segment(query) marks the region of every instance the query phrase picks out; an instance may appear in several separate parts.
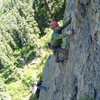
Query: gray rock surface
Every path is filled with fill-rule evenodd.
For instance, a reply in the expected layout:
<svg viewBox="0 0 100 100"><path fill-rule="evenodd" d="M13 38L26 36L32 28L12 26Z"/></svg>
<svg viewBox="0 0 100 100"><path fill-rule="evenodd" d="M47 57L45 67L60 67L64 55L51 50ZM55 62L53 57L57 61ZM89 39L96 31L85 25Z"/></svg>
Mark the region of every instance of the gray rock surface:
<svg viewBox="0 0 100 100"><path fill-rule="evenodd" d="M100 0L66 0L66 7L64 17L64 22L66 22L69 17L72 17L72 22L70 26L62 31L65 32L70 28L72 28L74 29L76 34L71 37L69 43L70 44L69 51L69 56L67 62L66 60L64 64L58 63L60 64L55 63L54 55L50 55L46 62L45 66L43 70L43 79L45 82L45 86L49 87L49 90L47 91L46 92L41 90L39 100L78 100L78 99L81 95L85 93L87 94L95 100L100 100Z"/></svg>

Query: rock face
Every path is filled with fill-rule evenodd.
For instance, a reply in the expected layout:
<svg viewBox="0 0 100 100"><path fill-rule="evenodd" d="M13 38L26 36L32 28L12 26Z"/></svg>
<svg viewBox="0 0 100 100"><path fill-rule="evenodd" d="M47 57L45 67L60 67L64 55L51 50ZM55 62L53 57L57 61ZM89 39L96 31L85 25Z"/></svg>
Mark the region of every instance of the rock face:
<svg viewBox="0 0 100 100"><path fill-rule="evenodd" d="M41 90L39 100L80 100L79 97L84 94L86 94L90 96L94 100L100 100L100 0L66 0L66 7L64 17L64 22L66 22L69 17L72 17L72 22L70 26L65 29L64 30L65 33L69 28L73 28L75 31L75 35L73 35L70 39L69 44L70 42L69 50L69 54L68 59L64 64L58 63L60 64L55 63L54 55L49 56L49 57L46 62L45 66L43 70L43 80L46 82L42 85L44 85L50 88L49 89L47 92ZM85 99L83 100L87 100L89 99Z"/></svg>

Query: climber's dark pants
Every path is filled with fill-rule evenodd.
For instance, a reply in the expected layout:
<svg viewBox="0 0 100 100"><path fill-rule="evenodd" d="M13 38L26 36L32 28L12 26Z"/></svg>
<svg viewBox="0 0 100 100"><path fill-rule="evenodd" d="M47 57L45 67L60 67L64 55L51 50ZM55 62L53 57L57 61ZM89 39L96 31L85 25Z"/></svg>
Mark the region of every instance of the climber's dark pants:
<svg viewBox="0 0 100 100"><path fill-rule="evenodd" d="M53 51L56 59L56 62L59 62L60 58L59 55L63 55L67 57L64 57L64 58L68 58L68 49L64 49L64 48L54 48ZM63 58L63 57L62 58Z"/></svg>

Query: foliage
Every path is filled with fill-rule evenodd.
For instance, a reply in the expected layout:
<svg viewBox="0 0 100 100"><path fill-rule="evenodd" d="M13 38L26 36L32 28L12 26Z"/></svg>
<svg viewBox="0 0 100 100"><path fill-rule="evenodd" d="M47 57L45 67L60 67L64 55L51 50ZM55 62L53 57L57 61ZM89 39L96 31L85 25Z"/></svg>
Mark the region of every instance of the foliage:
<svg viewBox="0 0 100 100"><path fill-rule="evenodd" d="M38 38L39 33L40 33L35 20L34 19L34 12L30 7L29 9L28 4L24 3L18 2L19 3L15 5L17 6L13 8L15 9L10 10L10 12L4 13L0 18L0 22L2 23L0 27L1 34L0 39L0 45L1 43L0 52L0 62L1 70L4 67L8 67L12 64L13 66L14 62L13 63L14 58L13 53L16 49L17 48L21 48L25 45L32 49L36 48L37 46L37 42L36 42ZM28 54L27 58L28 60L31 54L35 55L36 50L34 50L29 54ZM24 55L22 54L26 52L21 53L21 57L23 57ZM27 49L29 50L31 49Z"/></svg>
<svg viewBox="0 0 100 100"><path fill-rule="evenodd" d="M51 33L50 35L51 31L47 26L48 24L52 19L51 20L52 16L53 13L55 17L58 11L59 12L62 7L58 5L63 5L63 0L62 0L58 2L53 0L51 3L51 1L46 4L45 0L33 0L35 1L29 0L3 0L3 3L0 8L0 56L0 80L2 80L0 83L0 93L1 91L0 96L4 96L3 94L7 95L9 94L10 96L7 97L11 98L9 97L11 96L12 100L21 100L27 98L29 98L30 92L29 88L29 84L31 84L34 82L38 81L42 76L42 69L48 56L49 56L50 51L47 46L47 44L50 39ZM32 5L36 4L36 8L32 8ZM50 8L52 7L47 8L49 7L47 6L51 4L53 8L53 9ZM53 5L53 4L57 4L56 5L54 8ZM59 19L60 21L60 17L56 17ZM52 10L51 12L51 14L49 10ZM53 10L54 9L58 9L57 10ZM44 9L43 7L44 5Z"/></svg>
<svg viewBox="0 0 100 100"><path fill-rule="evenodd" d="M0 99L3 100L11 100L11 96L5 92L0 92Z"/></svg>
<svg viewBox="0 0 100 100"><path fill-rule="evenodd" d="M49 1L45 0L34 0L33 4L33 8L35 13L35 20L37 21L39 29L40 29L41 33L41 35L45 34L44 29L44 28L48 27L49 24L48 23L53 20L60 21L62 18L63 20L64 8L65 8L64 5L64 0L47 0Z"/></svg>
<svg viewBox="0 0 100 100"><path fill-rule="evenodd" d="M29 99L30 100L37 100L35 96L35 95L32 94Z"/></svg>
<svg viewBox="0 0 100 100"><path fill-rule="evenodd" d="M0 82L0 92L4 92L5 90L5 86L2 81L1 81ZM0 78L0 80L3 80L1 78Z"/></svg>
<svg viewBox="0 0 100 100"><path fill-rule="evenodd" d="M22 99L25 95L26 97L28 93L27 88L28 87L23 86L25 85L20 82L22 81L16 81L18 82L13 82L9 84L5 87L7 87L7 90L6 91L12 96L12 100L22 100Z"/></svg>
<svg viewBox="0 0 100 100"><path fill-rule="evenodd" d="M89 95L85 93L86 94L81 95L78 100L93 100L93 98L89 96Z"/></svg>

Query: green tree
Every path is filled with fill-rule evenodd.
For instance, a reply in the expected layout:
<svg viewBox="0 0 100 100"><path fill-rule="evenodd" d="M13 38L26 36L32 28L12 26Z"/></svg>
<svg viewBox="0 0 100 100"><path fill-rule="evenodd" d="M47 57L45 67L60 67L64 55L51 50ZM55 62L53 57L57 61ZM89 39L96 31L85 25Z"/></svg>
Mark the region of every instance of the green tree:
<svg viewBox="0 0 100 100"><path fill-rule="evenodd" d="M33 3L33 8L35 12L34 11L35 15L35 20L37 21L39 29L40 29L41 33L41 35L45 34L44 29L45 28L50 24L48 24L51 20L55 20L58 21L62 19L63 19L64 9L65 8L64 4L64 0L34 0Z"/></svg>

